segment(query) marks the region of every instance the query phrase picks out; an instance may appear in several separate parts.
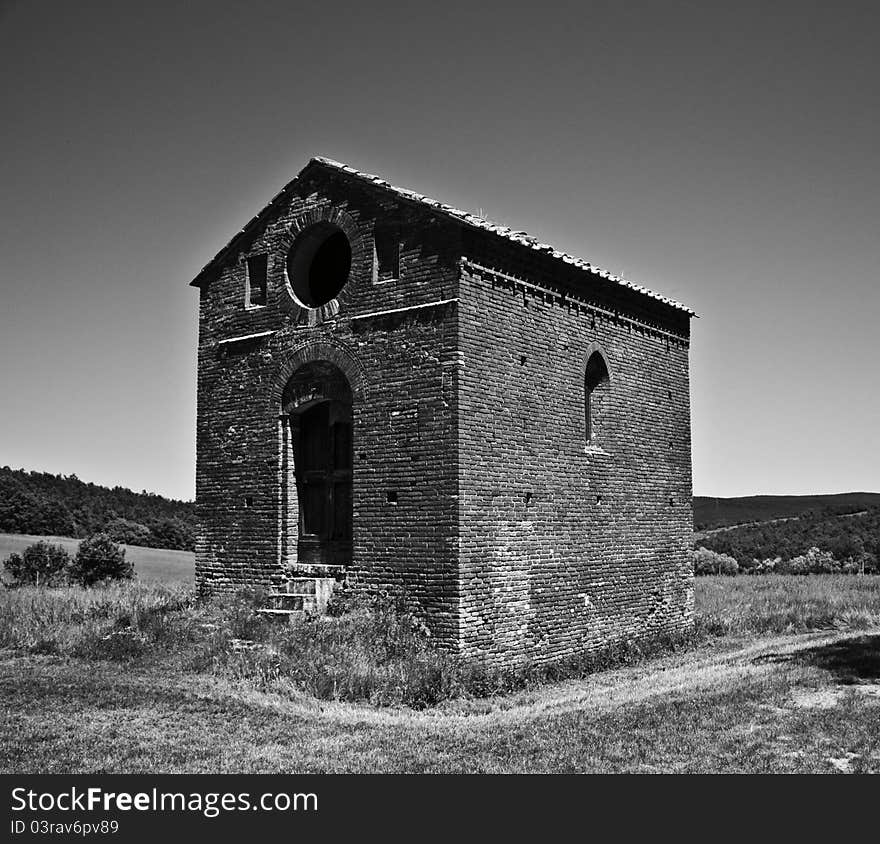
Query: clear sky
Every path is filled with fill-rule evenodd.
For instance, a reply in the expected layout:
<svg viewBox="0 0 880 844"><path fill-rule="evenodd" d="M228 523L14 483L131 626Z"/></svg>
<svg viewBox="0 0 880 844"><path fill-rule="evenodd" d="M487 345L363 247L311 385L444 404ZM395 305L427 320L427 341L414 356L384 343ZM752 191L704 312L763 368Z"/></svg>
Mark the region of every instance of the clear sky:
<svg viewBox="0 0 880 844"><path fill-rule="evenodd" d="M197 291L187 284L216 251L314 154L329 156L522 230L691 305L698 313L691 344L694 484L696 494L728 495L880 490L880 230L880 13L874 3L675 2L477 3L107 2L0 2L0 462L188 498L193 494Z"/></svg>

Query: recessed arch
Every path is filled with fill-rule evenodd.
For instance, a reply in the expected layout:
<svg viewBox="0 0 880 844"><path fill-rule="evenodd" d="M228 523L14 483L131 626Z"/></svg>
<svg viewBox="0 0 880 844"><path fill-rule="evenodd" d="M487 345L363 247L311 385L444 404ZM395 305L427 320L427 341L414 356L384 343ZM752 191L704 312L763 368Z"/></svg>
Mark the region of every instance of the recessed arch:
<svg viewBox="0 0 880 844"><path fill-rule="evenodd" d="M366 398L367 387L365 370L357 356L353 352L340 342L328 339L303 341L293 347L276 371L272 386L272 401L283 413L284 391L294 373L304 365L316 361L325 361L334 365L344 374L350 387L353 401L357 403Z"/></svg>
<svg viewBox="0 0 880 844"><path fill-rule="evenodd" d="M594 343L589 347L584 371L584 399L585 443L588 447L597 445L603 431L608 408L608 401L610 393L611 375L607 357L604 351L598 343Z"/></svg>
<svg viewBox="0 0 880 844"><path fill-rule="evenodd" d="M353 522L353 393L347 376L336 364L325 359L311 359L294 367L281 392L279 476L279 551L282 564L298 563L345 567L351 563Z"/></svg>
<svg viewBox="0 0 880 844"><path fill-rule="evenodd" d="M592 356L598 354L601 358L608 374L609 380L613 380L613 374L611 365L607 354L602 344L597 341L594 341L589 344L583 359L586 366Z"/></svg>

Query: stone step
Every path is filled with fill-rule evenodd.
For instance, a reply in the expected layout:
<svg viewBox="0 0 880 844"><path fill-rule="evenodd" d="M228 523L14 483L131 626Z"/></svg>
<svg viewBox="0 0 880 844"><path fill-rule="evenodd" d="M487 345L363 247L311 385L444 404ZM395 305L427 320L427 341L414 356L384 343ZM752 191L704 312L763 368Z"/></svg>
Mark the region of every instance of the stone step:
<svg viewBox="0 0 880 844"><path fill-rule="evenodd" d="M270 608L263 608L256 611L260 614L274 619L283 620L292 620L303 616L304 612L300 610L280 609Z"/></svg>
<svg viewBox="0 0 880 844"><path fill-rule="evenodd" d="M313 577L294 577L286 580L276 592L300 595L314 595L318 587L317 581L320 579Z"/></svg>
<svg viewBox="0 0 880 844"><path fill-rule="evenodd" d="M342 565L311 563L290 563L285 566L285 570L291 578L308 577L332 578L342 581L344 578L347 567Z"/></svg>
<svg viewBox="0 0 880 844"><path fill-rule="evenodd" d="M268 597L268 609L316 612L318 609L317 598L313 595L302 595L287 593L271 593Z"/></svg>
<svg viewBox="0 0 880 844"><path fill-rule="evenodd" d="M306 613L314 615L322 615L336 587L340 586L340 581L334 576L301 575L288 577L269 592L266 609L275 612Z"/></svg>

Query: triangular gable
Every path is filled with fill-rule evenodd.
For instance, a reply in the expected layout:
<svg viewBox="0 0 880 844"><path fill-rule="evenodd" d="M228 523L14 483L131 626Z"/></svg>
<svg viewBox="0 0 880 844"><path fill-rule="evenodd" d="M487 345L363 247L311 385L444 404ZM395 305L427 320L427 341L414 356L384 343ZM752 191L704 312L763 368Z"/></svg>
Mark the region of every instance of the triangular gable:
<svg viewBox="0 0 880 844"><path fill-rule="evenodd" d="M211 277L211 271L217 265L245 239L250 236L271 213L274 208L289 194L295 185L309 171L317 167L383 191L404 202L413 204L472 229L483 231L523 247L543 254L640 294L659 301L691 316L697 316L691 308L673 299L654 292L643 286L595 266L591 263L558 250L521 231L517 231L474 214L453 207L407 189L397 187L378 176L359 171L345 164L324 157L313 157L293 180L284 186L280 192L229 241L200 272L192 282L191 286L200 286Z"/></svg>

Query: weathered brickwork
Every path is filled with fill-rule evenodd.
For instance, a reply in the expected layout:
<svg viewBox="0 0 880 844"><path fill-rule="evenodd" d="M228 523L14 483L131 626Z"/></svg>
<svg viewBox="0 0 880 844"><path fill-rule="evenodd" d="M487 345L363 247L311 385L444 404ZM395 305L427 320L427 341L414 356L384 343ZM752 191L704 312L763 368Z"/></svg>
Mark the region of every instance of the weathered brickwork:
<svg viewBox="0 0 880 844"><path fill-rule="evenodd" d="M497 662L554 659L625 639L680 632L692 624L693 590L688 558L692 525L688 369L689 311L462 222L442 210L341 168L314 161L199 275L200 309L197 443L197 583L204 592L279 583L311 554L303 540L304 476L303 414L315 406L351 407L350 537L328 533L321 553L364 583L403 586L441 643L464 654ZM306 308L289 272L288 255L322 226L344 233L352 255L347 281L330 301ZM373 237L379 226L399 232L399 277L384 281L377 272ZM267 305L248 305L247 257L268 254ZM587 360L596 351L609 375L592 399L592 435L587 442L585 383ZM328 510L337 521L347 505L343 479Z"/></svg>
<svg viewBox="0 0 880 844"><path fill-rule="evenodd" d="M432 621L440 638L451 642L457 638L458 583L456 569L457 469L455 458L455 385L451 364L455 355L457 315L453 307L433 303L455 298L457 287L458 232L423 215L404 212L354 189L340 190L326 178L318 186L308 181L299 185L276 214L201 287L198 394L196 497L200 528L196 551L196 581L204 592L279 581L296 555L297 506L292 466L285 465L282 397L287 381L308 361L330 361L343 371L352 388L353 429L352 556L349 572L371 583L404 585ZM306 214L310 222L343 214L348 218L355 256L349 281L338 296L338 313L313 326L283 303L284 260L291 242L290 229ZM389 213L399 213L403 237L399 280L375 284L372 277L372 230L375 219L386 219ZM269 304L263 308L244 308L245 255L261 252L269 253ZM370 316L416 304L427 305L421 310ZM223 342L268 333L238 342Z"/></svg>
<svg viewBox="0 0 880 844"><path fill-rule="evenodd" d="M463 652L499 659L514 653L539 661L606 646L611 641L680 633L692 624L693 592L688 552L692 539L687 322L660 312L647 323L635 321L622 296L600 289L578 297L576 280L538 260L527 261L510 249L487 248L476 238L468 238L460 292L460 349L463 357L459 391L461 640ZM584 378L588 358L596 349L605 356L610 376L607 396L587 445Z"/></svg>

